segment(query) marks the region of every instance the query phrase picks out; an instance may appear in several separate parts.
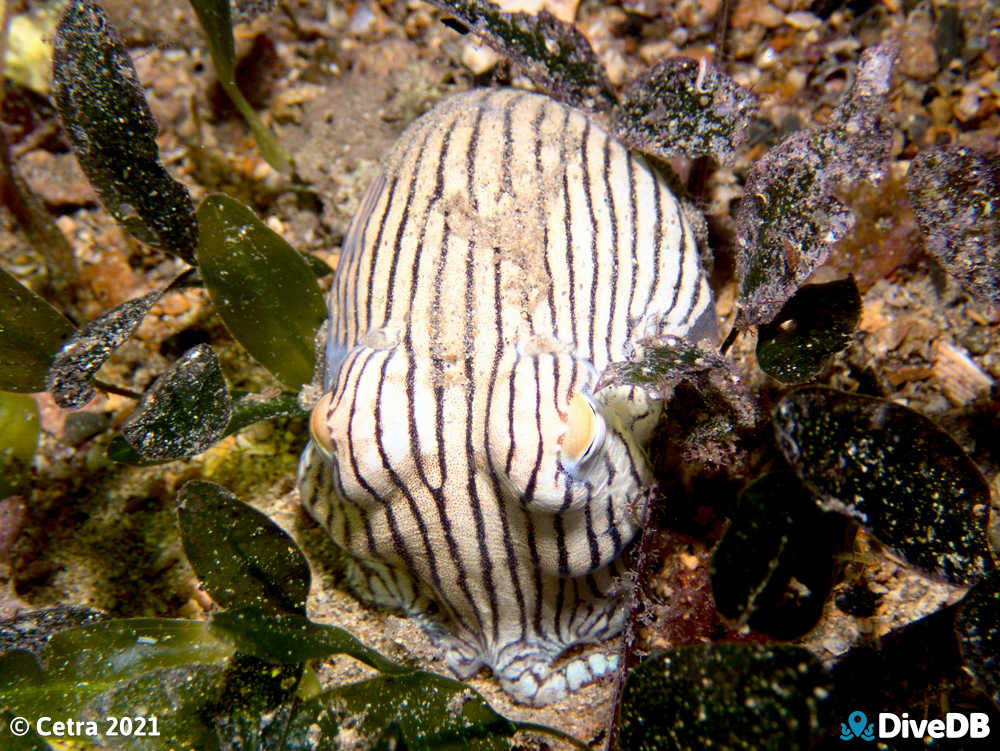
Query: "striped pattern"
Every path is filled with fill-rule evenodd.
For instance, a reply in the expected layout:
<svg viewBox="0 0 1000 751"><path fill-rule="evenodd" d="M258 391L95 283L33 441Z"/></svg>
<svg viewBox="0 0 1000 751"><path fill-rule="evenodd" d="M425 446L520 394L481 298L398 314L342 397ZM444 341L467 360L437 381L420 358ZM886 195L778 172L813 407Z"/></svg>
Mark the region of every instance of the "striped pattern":
<svg viewBox="0 0 1000 751"><path fill-rule="evenodd" d="M620 631L625 613L610 592L653 481L643 452L660 412L640 391L621 389L592 390L605 365L635 355L640 338L657 333L715 337L714 307L690 228L676 199L646 163L581 114L544 96L500 88L456 94L410 126L385 160L384 173L372 184L349 230L331 290L327 356L327 394L315 408L312 440L299 464L302 502L351 558L351 583L359 593L377 603L432 615L448 647L447 664L463 678L487 664L515 700L544 704L617 669L616 655L596 650L558 663L557 657L573 644L602 642Z"/></svg>

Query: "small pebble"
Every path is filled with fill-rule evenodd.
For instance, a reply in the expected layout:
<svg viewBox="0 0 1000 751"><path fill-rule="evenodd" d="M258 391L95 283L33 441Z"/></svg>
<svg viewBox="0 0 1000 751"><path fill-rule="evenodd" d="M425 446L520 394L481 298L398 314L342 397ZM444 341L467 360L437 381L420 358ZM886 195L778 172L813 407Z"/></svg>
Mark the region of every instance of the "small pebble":
<svg viewBox="0 0 1000 751"><path fill-rule="evenodd" d="M793 92L798 92L803 90L807 81L807 77L805 71L798 69L794 69L789 71L785 79L786 87Z"/></svg>
<svg viewBox="0 0 1000 751"><path fill-rule="evenodd" d="M733 59L739 60L753 57L759 50L767 31L764 27L758 24L754 24L742 34L730 37L729 45L730 49L729 51ZM777 44L775 39L771 39L771 44L777 51Z"/></svg>
<svg viewBox="0 0 1000 751"><path fill-rule="evenodd" d="M375 33L379 28L379 18L370 0L363 0L356 4L354 10L349 19L347 27L347 31L352 34L359 36L363 36Z"/></svg>
<svg viewBox="0 0 1000 751"><path fill-rule="evenodd" d="M265 223L271 230L280 235L284 234L286 231L284 224L277 216L272 215L267 218Z"/></svg>
<svg viewBox="0 0 1000 751"><path fill-rule="evenodd" d="M75 157L69 152L56 154L40 149L36 149L26 153L17 162L18 169L34 193L49 207L77 207L97 204L97 194L81 170Z"/></svg>
<svg viewBox="0 0 1000 751"><path fill-rule="evenodd" d="M659 15L662 10L660 0L623 0L623 8L629 13L641 16L645 18L653 18Z"/></svg>
<svg viewBox="0 0 1000 751"><path fill-rule="evenodd" d="M606 51L601 57L601 61L607 73L609 79L614 86L619 87L624 83L628 67L626 60L620 51L612 48Z"/></svg>
<svg viewBox="0 0 1000 751"><path fill-rule="evenodd" d="M801 30L810 30L818 27L823 22L817 16L812 13L805 11L796 11L785 16L785 22L794 28Z"/></svg>
<svg viewBox="0 0 1000 751"><path fill-rule="evenodd" d="M922 142L924 137L932 123L928 118L918 113L912 113L902 122L902 127L911 141L918 144Z"/></svg>
<svg viewBox="0 0 1000 751"><path fill-rule="evenodd" d="M180 316L190 310L190 304L186 297L179 292L168 294L158 302L163 314L174 316Z"/></svg>
<svg viewBox="0 0 1000 751"><path fill-rule="evenodd" d="M762 70L766 70L775 66L779 60L779 56L772 46L766 46L756 58L755 65Z"/></svg>
<svg viewBox="0 0 1000 751"><path fill-rule="evenodd" d="M110 423L110 418L107 414L83 410L67 413L64 420L61 440L65 445L78 446L90 438L106 429Z"/></svg>
<svg viewBox="0 0 1000 751"><path fill-rule="evenodd" d="M754 21L768 28L774 28L786 22L786 17L785 13L769 3L759 7L754 17Z"/></svg>
<svg viewBox="0 0 1000 751"><path fill-rule="evenodd" d="M63 214L55 219L55 223L62 233L68 237L72 237L77 232L77 222L72 216Z"/></svg>
<svg viewBox="0 0 1000 751"><path fill-rule="evenodd" d="M277 174L267 162L261 158L256 162L251 175L252 179L259 182L277 175Z"/></svg>
<svg viewBox="0 0 1000 751"><path fill-rule="evenodd" d="M499 55L488 46L470 39L464 44L461 55L461 61L474 75L481 75L494 68L501 59Z"/></svg>
<svg viewBox="0 0 1000 751"><path fill-rule="evenodd" d="M503 10L507 12L525 12L537 15L543 8L562 20L568 22L574 21L579 4L579 0L495 0L496 4Z"/></svg>
<svg viewBox="0 0 1000 751"><path fill-rule="evenodd" d="M730 28L737 30L741 30L746 29L752 25L756 19L758 4L755 0L739 0L731 10L730 19Z"/></svg>
<svg viewBox="0 0 1000 751"><path fill-rule="evenodd" d="M964 123L978 118L987 115L989 103L980 95L984 92L976 86L971 86L969 90L965 91L954 107L954 113L957 118Z"/></svg>
<svg viewBox="0 0 1000 751"><path fill-rule="evenodd" d="M667 57L672 56L677 54L678 50L675 44L670 39L664 39L644 44L640 47L638 53L641 60L647 65L651 65Z"/></svg>
<svg viewBox="0 0 1000 751"><path fill-rule="evenodd" d="M928 111L934 123L941 125L949 123L951 119L952 111L951 101L947 97L939 96L932 100L928 106Z"/></svg>
<svg viewBox="0 0 1000 751"><path fill-rule="evenodd" d="M407 15L404 24L404 30L408 38L415 39L425 32L434 25L431 15L422 9L411 10Z"/></svg>
<svg viewBox="0 0 1000 751"><path fill-rule="evenodd" d="M970 355L985 355L990 349L990 331L987 327L980 325L969 326L969 329L958 343L968 350Z"/></svg>
<svg viewBox="0 0 1000 751"><path fill-rule="evenodd" d="M912 13L900 33L899 71L904 75L923 81L931 80L938 73L939 65L935 43L935 32L929 16L925 13Z"/></svg>

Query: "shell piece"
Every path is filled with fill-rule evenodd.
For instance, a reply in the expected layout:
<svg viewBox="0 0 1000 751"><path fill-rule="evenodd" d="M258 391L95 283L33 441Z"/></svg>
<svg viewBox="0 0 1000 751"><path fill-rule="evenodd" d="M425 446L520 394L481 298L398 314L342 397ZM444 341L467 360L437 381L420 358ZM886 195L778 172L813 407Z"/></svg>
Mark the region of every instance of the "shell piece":
<svg viewBox="0 0 1000 751"><path fill-rule="evenodd" d="M302 502L353 560L349 581L363 597L423 615L433 602L451 669L464 678L487 664L514 699L539 706L617 670L617 657L599 649L560 663L559 656L573 645L599 643L621 632L625 611L610 593L623 569L622 552L635 535L653 478L644 453L660 411L639 389L593 389L606 364L627 358L647 335L714 331L714 306L690 227L679 205L655 171L581 114L542 95L499 89L471 91L449 98L410 126L386 158L383 169L350 227L329 295L327 395L312 415L313 439L299 463Z"/></svg>

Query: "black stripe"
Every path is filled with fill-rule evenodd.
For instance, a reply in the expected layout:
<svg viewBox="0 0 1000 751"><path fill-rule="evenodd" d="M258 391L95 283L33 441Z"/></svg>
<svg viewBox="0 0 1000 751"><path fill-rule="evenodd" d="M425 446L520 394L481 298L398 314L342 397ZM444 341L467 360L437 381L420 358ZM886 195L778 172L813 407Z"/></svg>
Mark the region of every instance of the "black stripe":
<svg viewBox="0 0 1000 751"><path fill-rule="evenodd" d="M349 350L340 370L340 380L344 383L333 384L334 394L330 401L328 415L331 414L340 407L343 399L348 393L348 383L352 369L362 352L356 348Z"/></svg>
<svg viewBox="0 0 1000 751"><path fill-rule="evenodd" d="M595 573L590 573L585 576L584 579L589 591L587 598L590 609L593 610L592 603L591 601L595 599L602 599L604 594L598 585Z"/></svg>
<svg viewBox="0 0 1000 751"><path fill-rule="evenodd" d="M521 361L521 356L519 352L515 351L515 357L511 372L511 376L508 380L508 402L507 406L508 446L507 454L505 460L504 470L507 475L511 475L516 443L514 419L515 395L515 390L516 374ZM533 358L536 362L534 365L537 377L537 358ZM487 419L487 425L490 423Z"/></svg>
<svg viewBox="0 0 1000 751"><path fill-rule="evenodd" d="M424 475L423 482L428 488L436 505L451 560L458 574L457 580L460 590L472 607L478 626L474 631L482 632L484 628L480 612L469 586L469 573L461 556L447 509L447 502L443 489L447 475L445 454L444 419L444 388L436 384L433 389L435 404L435 428L438 451L439 469L442 480L441 486L437 488L431 487ZM448 219L448 213L444 211L441 255L434 285L436 298L435 303L436 309L440 304L440 294L443 271L447 263L447 251L451 234ZM432 354L432 363L439 373L443 370L444 364L436 354Z"/></svg>
<svg viewBox="0 0 1000 751"><path fill-rule="evenodd" d="M336 309L331 309L331 318L336 315L342 328L337 339L339 344L346 347L348 343L348 325L346 313L348 309L348 288L353 287L354 301L357 294L357 269L366 247L365 239L373 222L380 223L385 215L375 220L374 211L384 193L386 177L384 172L379 172L374 178L363 199L358 213L352 221L345 238L332 285L332 289L336 290Z"/></svg>
<svg viewBox="0 0 1000 751"><path fill-rule="evenodd" d="M566 578L557 578L557 590L555 606L553 612L553 623L557 632L561 631L561 625L564 613L564 609L567 604L565 591L567 580ZM565 636L560 634L563 638L565 642Z"/></svg>
<svg viewBox="0 0 1000 751"><path fill-rule="evenodd" d="M413 564L395 521L390 504L386 504L384 499L376 493L360 473L357 459L354 450L353 421L357 406L356 395L356 387L368 365L378 352L370 350L358 371L358 375L353 388L347 424L347 439L348 457L352 473L357 484L374 500L378 503L386 505L390 534L393 540L394 547L406 563L408 568L413 569ZM367 515L364 515L365 527L369 548L373 555L377 552L377 547Z"/></svg>
<svg viewBox="0 0 1000 751"><path fill-rule="evenodd" d="M548 112L548 99L542 101L535 116L532 121L531 128L535 140L534 147L534 156L536 173L541 174L544 172L541 154L543 142L542 141L541 127Z"/></svg>
<svg viewBox="0 0 1000 751"><path fill-rule="evenodd" d="M497 642L499 635L499 612L493 574L493 563L489 556L481 499L476 484L476 471L472 438L472 418L471 411L467 413L466 426L466 448L468 473L466 487L475 525L477 543L479 547L480 563L483 579L483 587L486 591L490 604L492 620L492 641Z"/></svg>
<svg viewBox="0 0 1000 751"><path fill-rule="evenodd" d="M376 216L374 206L372 215L364 226L359 245L360 249L353 262L346 267L347 280L344 285L345 291L344 309L346 326L346 311L350 308L353 315L353 330L348 329L347 335L349 344L353 345L361 335L360 307L361 297L359 293L361 281L361 266L367 253L371 264L369 269L367 301L370 300L378 245L381 241L382 232L392 205L398 178L398 172L393 176L387 192L384 187L382 192L385 196L385 204L381 213ZM376 236L374 244L368 242L369 234L374 229ZM367 311L367 320L370 320L370 301Z"/></svg>
<svg viewBox="0 0 1000 751"><path fill-rule="evenodd" d="M413 324L410 320L405 329L404 345L409 361L407 384L408 424L411 452L421 480L429 489L434 490L427 476L419 443L419 433L415 417L415 393L414 375L416 368L413 343ZM423 246L430 213L442 199L443 191L445 165L449 155L450 141L458 121L456 116L448 125L442 137L442 142L438 157L434 190L425 212L425 219L421 225L418 246ZM434 310L439 310L440 296L440 280L445 266L444 261L448 238L447 229L445 224L432 288L435 299ZM419 284L419 266L415 257L408 310L412 313ZM437 454L442 486L445 480L444 445L439 433L437 447ZM441 410L441 388L435 385L438 411L436 417L437 430L440 431L443 414ZM440 484L436 490L440 491Z"/></svg>
<svg viewBox="0 0 1000 751"><path fill-rule="evenodd" d="M545 636L542 624L544 597L541 572L540 557L535 540L534 517L530 512L525 515L527 530L527 542L534 575L535 597L534 615L532 624L535 632L540 638ZM538 358L532 358L532 364L535 374L534 380L536 384L535 395L535 424L539 427L536 457L521 500L524 507L530 509L534 499L543 451L540 428L541 422L541 391L539 387ZM510 398L512 404L514 397L514 384L512 380L510 387Z"/></svg>
<svg viewBox="0 0 1000 751"><path fill-rule="evenodd" d="M594 209L591 188L592 179L589 160L589 146L591 127L590 120L586 119L582 138L581 155L583 174L582 184L587 211L590 219L591 234L590 241L591 273L590 296L588 315L588 326L586 343L587 347L587 358L592 362L595 358L596 353L595 330L597 311L597 293L599 278L600 262L597 245L598 224Z"/></svg>
<svg viewBox="0 0 1000 751"><path fill-rule="evenodd" d="M621 434L618 430L614 430L616 437L625 443L629 460L629 473L631 486L641 488L646 487L646 483L643 482L638 469L637 464L641 463L643 467L646 466L646 460L644 456L640 454L637 458L629 443L625 441Z"/></svg>
<svg viewBox="0 0 1000 751"><path fill-rule="evenodd" d="M677 304L684 277L684 264L686 252L686 233L685 224L680 213L680 206L668 191L666 198L662 198L665 189L660 181L658 181L658 197L666 203L672 202L680 234L679 246L676 252L678 266L678 270L674 285L672 297L670 305L664 316L664 319L672 313Z"/></svg>
<svg viewBox="0 0 1000 751"><path fill-rule="evenodd" d="M609 522L608 527L612 542L612 549L615 558L622 551L623 547L622 537L618 528L618 523L616 517L616 501L620 502L625 499L620 499L616 498L615 493L607 493L607 507L606 509ZM628 514L627 504L624 512Z"/></svg>
<svg viewBox="0 0 1000 751"><path fill-rule="evenodd" d="M691 318L691 314L695 304L699 298L700 287L697 278L692 286L691 294L688 297L688 304L683 316L677 323L688 326L692 323ZM681 268L683 274L683 263L688 257L687 249L688 237L688 232L685 222L680 222L681 232L680 244L681 252ZM700 257L697 251L697 243L692 241L695 248L693 263L697 264L696 269L700 269ZM683 287L683 275L678 282L679 287Z"/></svg>
<svg viewBox="0 0 1000 751"><path fill-rule="evenodd" d="M594 528L594 522L592 514L592 506L595 505L594 501L592 488L588 487L587 496L585 504L585 520L586 532L590 553L590 571L596 570L599 566L600 562L600 552L597 537Z"/></svg>
<svg viewBox="0 0 1000 751"><path fill-rule="evenodd" d="M569 576L568 549L566 543L566 536L564 526L564 520L562 512L572 504L573 497L571 484L567 483L565 488L562 506L560 512L553 517L557 547L558 562L558 574L561 576Z"/></svg>
<svg viewBox="0 0 1000 751"><path fill-rule="evenodd" d="M495 471L490 471L494 494L501 522L502 539L507 561L508 572L514 587L514 591L517 602L522 635L524 636L526 619L525 602L520 580L520 571L510 530L510 526L507 514L507 504L503 502L503 497L499 477ZM501 348L499 344L502 340L502 307L500 297L500 283L501 273L500 264L495 264L494 269L494 299L496 310L496 329L498 342L491 367L487 392L484 426L484 441L487 457L492 456L492 448L490 444L490 432L492 404L501 354ZM509 436L513 441L513 433ZM508 462L510 456L508 451Z"/></svg>
<svg viewBox="0 0 1000 751"><path fill-rule="evenodd" d="M630 257L631 276L626 313L628 320L628 335L631 336L631 331L633 324L631 317L632 304L636 293L638 268L638 231L639 211L637 191L635 177L636 159L629 153L627 157L631 214L630 231L631 248Z"/></svg>
<svg viewBox="0 0 1000 751"><path fill-rule="evenodd" d="M475 158L478 147L478 142L484 110L482 101L476 110L476 115L471 136L470 141L467 147L466 158L467 191L471 207L473 213L478 213L478 201L475 190L476 185L475 180Z"/></svg>
<svg viewBox="0 0 1000 751"><path fill-rule="evenodd" d="M508 98L503 107L503 156L501 166L501 190L507 193L516 201L511 171L511 167L514 161L511 115L513 110L523 98L524 94L518 94Z"/></svg>
<svg viewBox="0 0 1000 751"><path fill-rule="evenodd" d="M502 266L499 262L500 248L494 246L494 287L493 291L495 315L496 346L489 376L484 423L484 442L488 456L492 456L489 437L493 399L498 370L504 345L503 320L503 306L501 298L501 286ZM525 601L520 579L520 572L507 515L507 506L503 501L499 478L496 473L491 471L494 496L501 522L502 539L507 561L508 573L511 579L518 608L522 637L526 629ZM515 95L508 99L503 109L504 147L504 164L502 172L502 187L515 199L510 167L513 160L512 112L524 95Z"/></svg>
<svg viewBox="0 0 1000 751"><path fill-rule="evenodd" d="M564 641L573 641L576 635L574 624L581 610L580 603L581 603L579 579L574 577L571 581L573 588L573 594L572 605L569 609L569 618L564 628L560 629L560 634Z"/></svg>
<svg viewBox="0 0 1000 751"><path fill-rule="evenodd" d="M611 184L611 139L605 134L603 145L604 162L602 172L606 199L609 215L612 252L610 254L611 268L609 277L610 283L610 307L608 319L608 329L605 338L605 350L611 358L611 344L616 320L618 285L619 256L621 249L619 244L617 210L614 197L615 192Z"/></svg>
<svg viewBox="0 0 1000 751"><path fill-rule="evenodd" d="M331 507L336 501L342 521L342 538L346 544L352 537L352 522L345 503L353 507L365 530L366 536L372 551L373 538L363 514L355 503L348 498L343 487L339 465L339 461L334 457L331 467L331 484L335 486L336 497L330 501Z"/></svg>
<svg viewBox="0 0 1000 751"><path fill-rule="evenodd" d="M466 487L474 521L484 587L490 604L492 620L493 641L497 642L499 634L499 615L493 576L492 564L487 547L482 504L476 485L475 451L473 443L473 406L475 402L474 364L472 355L475 337L473 314L476 305L474 283L476 247L470 238L466 259L465 300L464 373L468 390L465 420L465 442L467 469ZM474 188L477 181L475 157L484 109L484 101L477 109L476 118L468 147L467 164L467 174L470 200L474 211L479 210Z"/></svg>
<svg viewBox="0 0 1000 751"><path fill-rule="evenodd" d="M379 256L379 251L386 225L386 219L394 202L395 193L399 178L398 173L393 175L389 188L385 211L378 219L378 230L374 242L370 247L370 263L368 271L367 288L365 298L365 319L364 324L366 332L370 326L372 314L373 287L375 276L375 270ZM359 308L360 300L355 290L354 309L354 331L355 343L362 332L359 317ZM401 225L405 220L405 211L400 220ZM356 291L360 276L356 276Z"/></svg>
<svg viewBox="0 0 1000 751"><path fill-rule="evenodd" d="M547 282L546 298L550 317L550 328L554 339L559 340L559 329L554 294L554 284L550 259L550 254L548 224L549 218L548 214L540 214L540 220L543 232L542 253L545 275ZM532 131L535 139L534 148L535 166L538 186L544 186L544 167L541 154L543 145L541 127L548 114L549 106L548 98L542 100L535 118L532 122ZM532 334L535 334L534 323L534 315L529 322Z"/></svg>
<svg viewBox="0 0 1000 751"><path fill-rule="evenodd" d="M562 174L564 205L564 230L566 242L566 265L568 277L568 287L571 333L574 346L578 346L579 338L576 325L577 315L575 296L575 262L572 237L571 199L568 172L565 168L567 156L566 142L571 112L567 107L564 114L563 126L561 131L562 135L560 146L560 163L563 167Z"/></svg>
<svg viewBox="0 0 1000 751"><path fill-rule="evenodd" d="M440 588L441 582L435 553L430 541L425 521L417 501L389 460L384 447L383 438L387 429L391 430L395 427L384 425L382 417L382 406L383 392L386 385L386 374L389 364L398 353L394 351L384 359L380 370L374 410L375 427L374 434L377 450L383 467L389 478L405 499L415 522L424 548L423 555L425 556L433 584L436 588Z"/></svg>
<svg viewBox="0 0 1000 751"><path fill-rule="evenodd" d="M440 315L442 308L443 276L448 263L448 251L450 239L449 213L446 209L443 213L443 223L440 255L433 283L434 299L431 316ZM436 441L438 446L439 470L443 485L446 474L443 427L444 422L443 405L443 388L440 384L440 378L435 378L433 387L435 406ZM431 359L433 367L436 373L443 374L445 366L433 345L431 351Z"/></svg>
<svg viewBox="0 0 1000 751"><path fill-rule="evenodd" d="M400 223L397 227L396 234L394 239L390 267L386 287L387 293L386 308L379 326L391 319L393 306L397 296L395 286L395 280L401 255L403 254L402 242L407 226L411 223L410 210L419 180L418 176L427 157L426 152L426 146L432 131L428 128L425 133L417 156L414 164ZM416 265L421 248L417 246L414 250L414 265ZM371 294L371 282L368 289ZM371 327L371 319L368 326Z"/></svg>
<svg viewBox="0 0 1000 751"><path fill-rule="evenodd" d="M654 226L654 254L648 295L642 309L648 311L659 286L661 275L661 246L663 242L662 223L662 207L659 199L660 181L651 171L648 176L652 181L657 194L653 201L655 213Z"/></svg>

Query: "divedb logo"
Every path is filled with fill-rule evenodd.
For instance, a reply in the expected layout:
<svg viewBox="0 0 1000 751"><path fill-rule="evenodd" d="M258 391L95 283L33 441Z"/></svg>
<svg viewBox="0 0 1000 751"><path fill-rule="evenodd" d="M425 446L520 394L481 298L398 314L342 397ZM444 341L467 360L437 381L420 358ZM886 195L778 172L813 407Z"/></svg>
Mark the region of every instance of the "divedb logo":
<svg viewBox="0 0 1000 751"><path fill-rule="evenodd" d="M857 740L870 741L876 739L921 739L925 738L940 739L959 739L963 738L978 739L986 738L990 736L989 717L986 713L947 713L944 718L930 719L925 718L913 719L905 712L900 715L888 712L879 713L877 723L870 722L864 712L856 710L849 715L846 722L841 723L840 740L845 741Z"/></svg>

